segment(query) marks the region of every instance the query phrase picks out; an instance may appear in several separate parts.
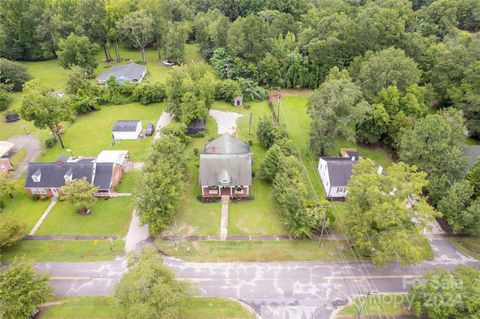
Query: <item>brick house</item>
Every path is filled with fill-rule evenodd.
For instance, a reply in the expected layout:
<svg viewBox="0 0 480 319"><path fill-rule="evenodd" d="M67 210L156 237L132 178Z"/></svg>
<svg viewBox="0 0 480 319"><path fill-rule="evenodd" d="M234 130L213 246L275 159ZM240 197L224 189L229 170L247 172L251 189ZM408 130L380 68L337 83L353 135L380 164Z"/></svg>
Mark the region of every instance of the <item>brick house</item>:
<svg viewBox="0 0 480 319"><path fill-rule="evenodd" d="M85 178L88 182L93 184L98 187L98 192L96 195L100 197L112 197L115 193L115 188L119 183L123 174L123 168L117 163L97 163L95 158L74 158L60 157L56 162L32 162L28 164L26 179L24 186L29 195L35 194L40 196L55 197L64 193L62 189L67 181Z"/></svg>

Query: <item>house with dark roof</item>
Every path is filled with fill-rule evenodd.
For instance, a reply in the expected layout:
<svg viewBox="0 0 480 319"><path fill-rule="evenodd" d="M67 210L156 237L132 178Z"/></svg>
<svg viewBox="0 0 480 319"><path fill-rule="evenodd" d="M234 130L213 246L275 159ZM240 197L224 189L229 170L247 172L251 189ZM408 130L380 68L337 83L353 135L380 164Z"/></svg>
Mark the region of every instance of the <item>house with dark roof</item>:
<svg viewBox="0 0 480 319"><path fill-rule="evenodd" d="M110 70L104 72L97 77L97 82L100 84L104 84L110 77L114 77L117 81L117 82L122 83L126 81L137 82L141 82L146 75L146 66L135 63L131 63L126 65L117 65L113 66Z"/></svg>
<svg viewBox="0 0 480 319"><path fill-rule="evenodd" d="M115 188L119 183L123 174L122 166L117 163L97 163L96 158L81 158L83 157L70 158L60 156L56 162L30 162L28 165L26 178L24 186L30 196L34 194L41 196L54 197L64 194L63 187L68 181L85 178L88 182L93 184L98 187L98 192L96 195L100 197L112 197L115 193Z"/></svg>
<svg viewBox="0 0 480 319"><path fill-rule="evenodd" d="M323 187L327 197L331 199L344 199L347 193L347 185L352 173L353 166L358 162L358 158L354 157L320 157L318 167L318 171L322 181Z"/></svg>
<svg viewBox="0 0 480 319"><path fill-rule="evenodd" d="M142 122L138 120L120 120L114 123L112 130L113 138L116 140L127 140L138 139L143 128L142 126Z"/></svg>
<svg viewBox="0 0 480 319"><path fill-rule="evenodd" d="M252 168L253 154L251 153L249 144L244 142L229 134L223 134L212 141L206 144L204 152L200 155L199 182L201 186L202 195L204 198L225 196L236 197L248 197L250 193L252 184Z"/></svg>

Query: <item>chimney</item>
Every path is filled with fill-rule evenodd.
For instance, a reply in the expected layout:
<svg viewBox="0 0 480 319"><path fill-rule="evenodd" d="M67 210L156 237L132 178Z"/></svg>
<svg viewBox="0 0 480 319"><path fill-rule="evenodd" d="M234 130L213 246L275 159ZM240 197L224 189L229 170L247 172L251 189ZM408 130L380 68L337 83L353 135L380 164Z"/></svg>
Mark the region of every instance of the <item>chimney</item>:
<svg viewBox="0 0 480 319"><path fill-rule="evenodd" d="M380 175L382 174L383 170L383 166L379 166L378 169L377 173Z"/></svg>

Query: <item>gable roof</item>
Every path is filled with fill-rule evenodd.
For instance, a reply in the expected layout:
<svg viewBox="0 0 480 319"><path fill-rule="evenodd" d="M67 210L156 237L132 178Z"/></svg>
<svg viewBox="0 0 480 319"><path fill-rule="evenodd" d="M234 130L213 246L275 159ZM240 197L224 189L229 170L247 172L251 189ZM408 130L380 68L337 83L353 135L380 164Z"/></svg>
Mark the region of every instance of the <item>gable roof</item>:
<svg viewBox="0 0 480 319"><path fill-rule="evenodd" d="M200 169L199 177L200 185L206 185L210 186L219 185L227 185L224 183L220 183L221 180L228 179L228 186L248 186L252 184L252 153L246 153L244 154L200 154Z"/></svg>
<svg viewBox="0 0 480 319"><path fill-rule="evenodd" d="M0 141L0 157L2 157L7 154L13 149L14 145L13 143L6 141Z"/></svg>
<svg viewBox="0 0 480 319"><path fill-rule="evenodd" d="M95 164L94 160L88 159L72 162L65 162L61 163L51 162L32 162L28 164L26 180L24 186L28 188L35 187L58 188L65 186L65 175L71 176L72 180L85 178L90 183L92 183L100 189L98 190L108 190L110 186L114 164L112 163L101 163ZM36 175L40 177L39 181L35 182L32 177L32 176ZM94 180L92 181L94 170L95 172Z"/></svg>
<svg viewBox="0 0 480 319"><path fill-rule="evenodd" d="M250 148L249 144L241 141L235 137L227 133L221 135L212 141L206 144L205 149L205 154L243 154L250 153Z"/></svg>
<svg viewBox="0 0 480 319"><path fill-rule="evenodd" d="M110 70L104 72L97 77L98 82L104 82L108 80L112 76L118 79L128 80L133 81L139 81L142 77L146 71L146 66L135 63L131 63L126 65L117 65L113 66Z"/></svg>
<svg viewBox="0 0 480 319"><path fill-rule="evenodd" d="M330 185L336 187L343 187L347 186L349 180L352 174L353 167L358 161L351 158L335 157L321 157L319 158L327 162L327 170L329 177Z"/></svg>
<svg viewBox="0 0 480 319"><path fill-rule="evenodd" d="M116 122L115 122L112 132L136 132L137 126L141 121L137 120L120 120Z"/></svg>

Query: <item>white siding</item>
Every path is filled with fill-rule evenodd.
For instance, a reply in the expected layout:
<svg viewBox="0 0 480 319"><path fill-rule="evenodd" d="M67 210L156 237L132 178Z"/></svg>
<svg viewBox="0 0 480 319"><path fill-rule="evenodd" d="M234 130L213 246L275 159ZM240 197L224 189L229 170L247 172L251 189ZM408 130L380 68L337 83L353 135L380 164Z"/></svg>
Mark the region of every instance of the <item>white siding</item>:
<svg viewBox="0 0 480 319"><path fill-rule="evenodd" d="M322 159L319 160L318 170L323 186L325 192L328 198L331 190L331 188L329 178L327 162Z"/></svg>

